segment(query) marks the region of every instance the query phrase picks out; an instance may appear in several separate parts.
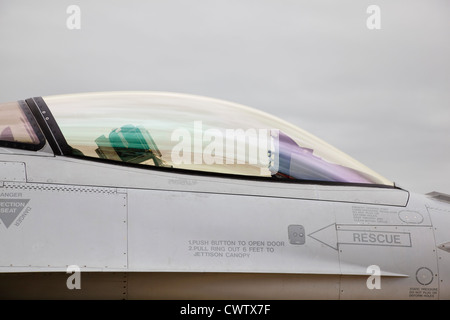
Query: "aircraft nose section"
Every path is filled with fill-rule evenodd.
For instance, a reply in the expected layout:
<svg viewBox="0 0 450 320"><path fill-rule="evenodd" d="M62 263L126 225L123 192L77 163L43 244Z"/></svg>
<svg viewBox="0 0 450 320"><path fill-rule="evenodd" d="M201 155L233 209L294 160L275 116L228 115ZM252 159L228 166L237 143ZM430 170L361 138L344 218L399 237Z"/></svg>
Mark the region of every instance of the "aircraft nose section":
<svg viewBox="0 0 450 320"><path fill-rule="evenodd" d="M432 200L426 205L432 222L435 236L436 246L436 253L438 262L439 278L439 299L450 299L450 195L434 192L433 192L427 195Z"/></svg>

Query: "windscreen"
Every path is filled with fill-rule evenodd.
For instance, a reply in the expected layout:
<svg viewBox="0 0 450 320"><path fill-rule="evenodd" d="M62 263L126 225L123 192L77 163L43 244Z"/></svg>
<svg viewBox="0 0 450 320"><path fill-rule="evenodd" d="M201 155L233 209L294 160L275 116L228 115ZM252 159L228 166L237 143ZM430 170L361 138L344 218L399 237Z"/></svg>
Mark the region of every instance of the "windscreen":
<svg viewBox="0 0 450 320"><path fill-rule="evenodd" d="M211 98L182 94L151 92L114 92L65 95L42 97L49 107L67 142L73 150L72 155L152 166L165 167L202 171L295 180L322 181L392 185L392 183L347 155L305 131L285 121L254 109L234 103Z"/></svg>
<svg viewBox="0 0 450 320"><path fill-rule="evenodd" d="M27 149L38 150L44 145L43 136L39 128L27 106L23 103L18 102L0 103L0 145L12 148Z"/></svg>

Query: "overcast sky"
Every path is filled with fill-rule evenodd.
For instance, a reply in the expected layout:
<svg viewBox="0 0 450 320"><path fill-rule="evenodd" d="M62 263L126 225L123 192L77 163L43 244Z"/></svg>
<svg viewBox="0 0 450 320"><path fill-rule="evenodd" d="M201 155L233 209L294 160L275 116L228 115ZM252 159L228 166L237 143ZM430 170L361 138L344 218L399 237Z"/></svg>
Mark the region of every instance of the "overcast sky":
<svg viewBox="0 0 450 320"><path fill-rule="evenodd" d="M42 1L0 0L0 102L6 102L30 97L67 93L121 90L169 91L204 95L241 103L273 114L291 122L321 138L408 190L421 193L440 191L450 194L450 2L446 0L351 0L307 0L126 0ZM66 23L74 17L66 10L71 4L80 7L80 29L69 29ZM371 4L380 7L380 29L369 29L366 22L375 17L366 10Z"/></svg>

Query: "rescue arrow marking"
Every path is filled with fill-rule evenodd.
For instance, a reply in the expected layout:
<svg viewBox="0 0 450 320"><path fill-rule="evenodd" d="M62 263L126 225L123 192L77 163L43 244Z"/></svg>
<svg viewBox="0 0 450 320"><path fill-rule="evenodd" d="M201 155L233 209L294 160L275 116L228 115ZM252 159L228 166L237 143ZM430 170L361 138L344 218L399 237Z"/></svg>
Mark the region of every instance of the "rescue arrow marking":
<svg viewBox="0 0 450 320"><path fill-rule="evenodd" d="M345 226L349 229L342 229L343 225L331 224L308 235L308 236L337 251L340 245L362 245L400 247L411 247L412 245L410 233L406 232L376 231L365 229L351 229L352 226Z"/></svg>
<svg viewBox="0 0 450 320"><path fill-rule="evenodd" d="M336 228L336 224L331 224L308 235L310 237L335 250L338 250L337 233Z"/></svg>

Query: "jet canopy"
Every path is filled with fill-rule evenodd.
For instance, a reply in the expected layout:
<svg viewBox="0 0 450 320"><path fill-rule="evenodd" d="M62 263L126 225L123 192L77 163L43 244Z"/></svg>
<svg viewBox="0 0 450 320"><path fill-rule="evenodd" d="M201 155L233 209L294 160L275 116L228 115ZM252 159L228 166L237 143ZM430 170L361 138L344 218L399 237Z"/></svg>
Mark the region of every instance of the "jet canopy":
<svg viewBox="0 0 450 320"><path fill-rule="evenodd" d="M210 98L183 94L152 92L114 92L110 93L94 93L47 96L42 98L48 107L61 135L59 141L68 144L64 155L103 160L119 164L129 164L246 176L308 181L318 181L383 185L394 186L391 182L340 151L305 131L289 123L263 112L238 104ZM12 127L22 125L20 121L13 122L0 120L0 133L10 139ZM0 112L9 111L7 107L0 105ZM32 135L28 139L37 142L37 137ZM22 128L21 132L28 132Z"/></svg>

